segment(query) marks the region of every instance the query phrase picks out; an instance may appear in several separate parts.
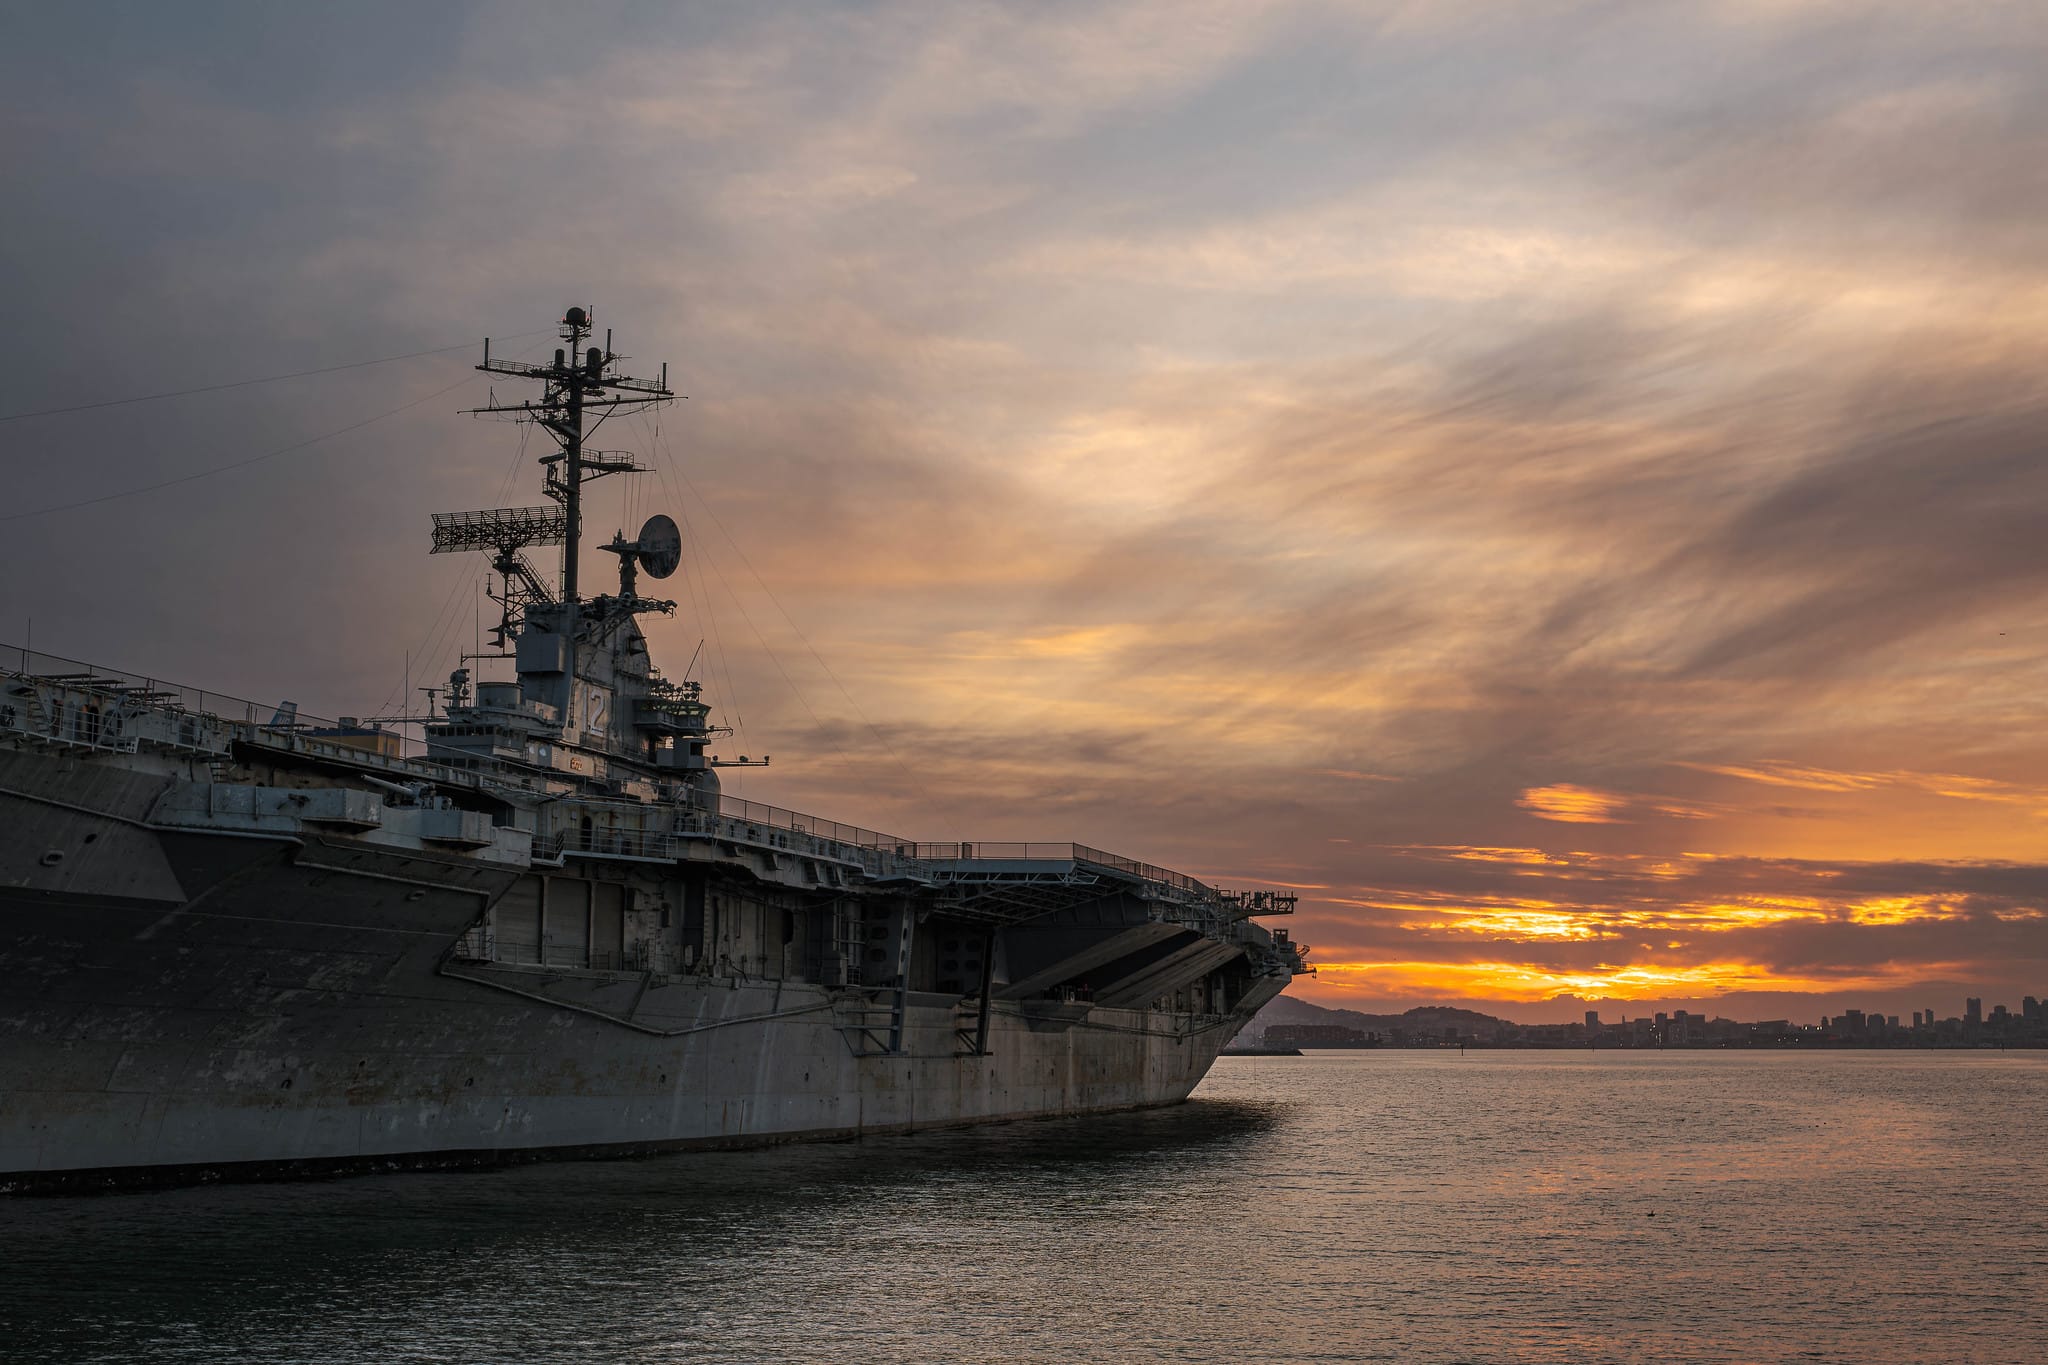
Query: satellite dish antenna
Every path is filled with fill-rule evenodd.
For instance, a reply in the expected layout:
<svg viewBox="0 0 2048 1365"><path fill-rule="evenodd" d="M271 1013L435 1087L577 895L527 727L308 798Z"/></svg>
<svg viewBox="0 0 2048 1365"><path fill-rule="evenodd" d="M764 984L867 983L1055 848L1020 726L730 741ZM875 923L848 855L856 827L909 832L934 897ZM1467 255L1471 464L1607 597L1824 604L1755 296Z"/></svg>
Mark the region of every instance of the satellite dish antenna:
<svg viewBox="0 0 2048 1365"><path fill-rule="evenodd" d="M681 535L675 522L665 514L657 514L646 520L637 537L638 560L642 568L653 578L662 579L672 575L679 566L682 548Z"/></svg>

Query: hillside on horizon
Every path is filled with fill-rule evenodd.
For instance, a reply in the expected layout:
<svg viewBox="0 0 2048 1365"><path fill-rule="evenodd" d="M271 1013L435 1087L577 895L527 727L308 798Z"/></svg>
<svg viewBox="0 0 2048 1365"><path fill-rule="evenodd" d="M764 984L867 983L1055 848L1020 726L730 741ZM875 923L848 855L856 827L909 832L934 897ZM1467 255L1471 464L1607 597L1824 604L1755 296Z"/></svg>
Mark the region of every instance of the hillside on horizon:
<svg viewBox="0 0 2048 1365"><path fill-rule="evenodd" d="M1470 1009L1444 1005L1417 1006L1398 1014L1379 1014L1322 1006L1284 993L1260 1009L1239 1035L1239 1042L1248 1044L1261 1037L1269 1026L1280 1024L1327 1024L1386 1034L1397 1028L1413 1033L1454 1028L1469 1032L1485 1028L1512 1027L1513 1022Z"/></svg>

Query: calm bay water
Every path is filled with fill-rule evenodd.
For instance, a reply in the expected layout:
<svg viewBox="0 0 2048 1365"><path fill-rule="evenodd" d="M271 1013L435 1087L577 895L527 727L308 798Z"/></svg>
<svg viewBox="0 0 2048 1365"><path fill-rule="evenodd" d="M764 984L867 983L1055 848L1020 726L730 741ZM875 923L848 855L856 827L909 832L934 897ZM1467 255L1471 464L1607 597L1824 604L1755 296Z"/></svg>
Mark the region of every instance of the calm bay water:
<svg viewBox="0 0 2048 1365"><path fill-rule="evenodd" d="M592 1164L0 1203L0 1360L134 1362L1111 1360L1596 1361L2023 1361L2047 1349L2048 1054L1386 1053L1222 1060L1189 1106L1139 1115L1025 1124L854 1144Z"/></svg>

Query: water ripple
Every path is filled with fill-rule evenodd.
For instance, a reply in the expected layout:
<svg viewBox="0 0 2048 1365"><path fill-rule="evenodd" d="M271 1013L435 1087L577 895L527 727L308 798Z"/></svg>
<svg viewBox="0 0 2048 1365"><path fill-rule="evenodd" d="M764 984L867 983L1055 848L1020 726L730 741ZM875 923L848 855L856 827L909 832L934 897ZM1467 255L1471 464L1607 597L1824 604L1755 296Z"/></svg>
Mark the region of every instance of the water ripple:
<svg viewBox="0 0 2048 1365"><path fill-rule="evenodd" d="M0 1204L7 1273L0 1328L8 1361L273 1362L1006 1360L1501 1361L2019 1360L2048 1345L2040 1296L2044 1157L2032 1134L2048 1100L2048 1059L1883 1055L1376 1053L1223 1061L1191 1104L1168 1111L759 1152Z"/></svg>

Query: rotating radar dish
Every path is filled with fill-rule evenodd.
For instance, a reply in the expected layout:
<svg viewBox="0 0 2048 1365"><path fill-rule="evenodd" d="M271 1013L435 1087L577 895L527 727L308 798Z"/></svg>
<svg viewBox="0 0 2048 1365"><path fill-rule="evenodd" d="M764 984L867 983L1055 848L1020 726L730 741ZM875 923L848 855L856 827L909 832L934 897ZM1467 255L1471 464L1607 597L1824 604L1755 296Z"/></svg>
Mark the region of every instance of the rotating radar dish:
<svg viewBox="0 0 2048 1365"><path fill-rule="evenodd" d="M680 532L675 522L665 514L657 514L646 520L637 537L638 553L637 557L642 568L653 578L662 579L672 575L679 566L682 548Z"/></svg>

